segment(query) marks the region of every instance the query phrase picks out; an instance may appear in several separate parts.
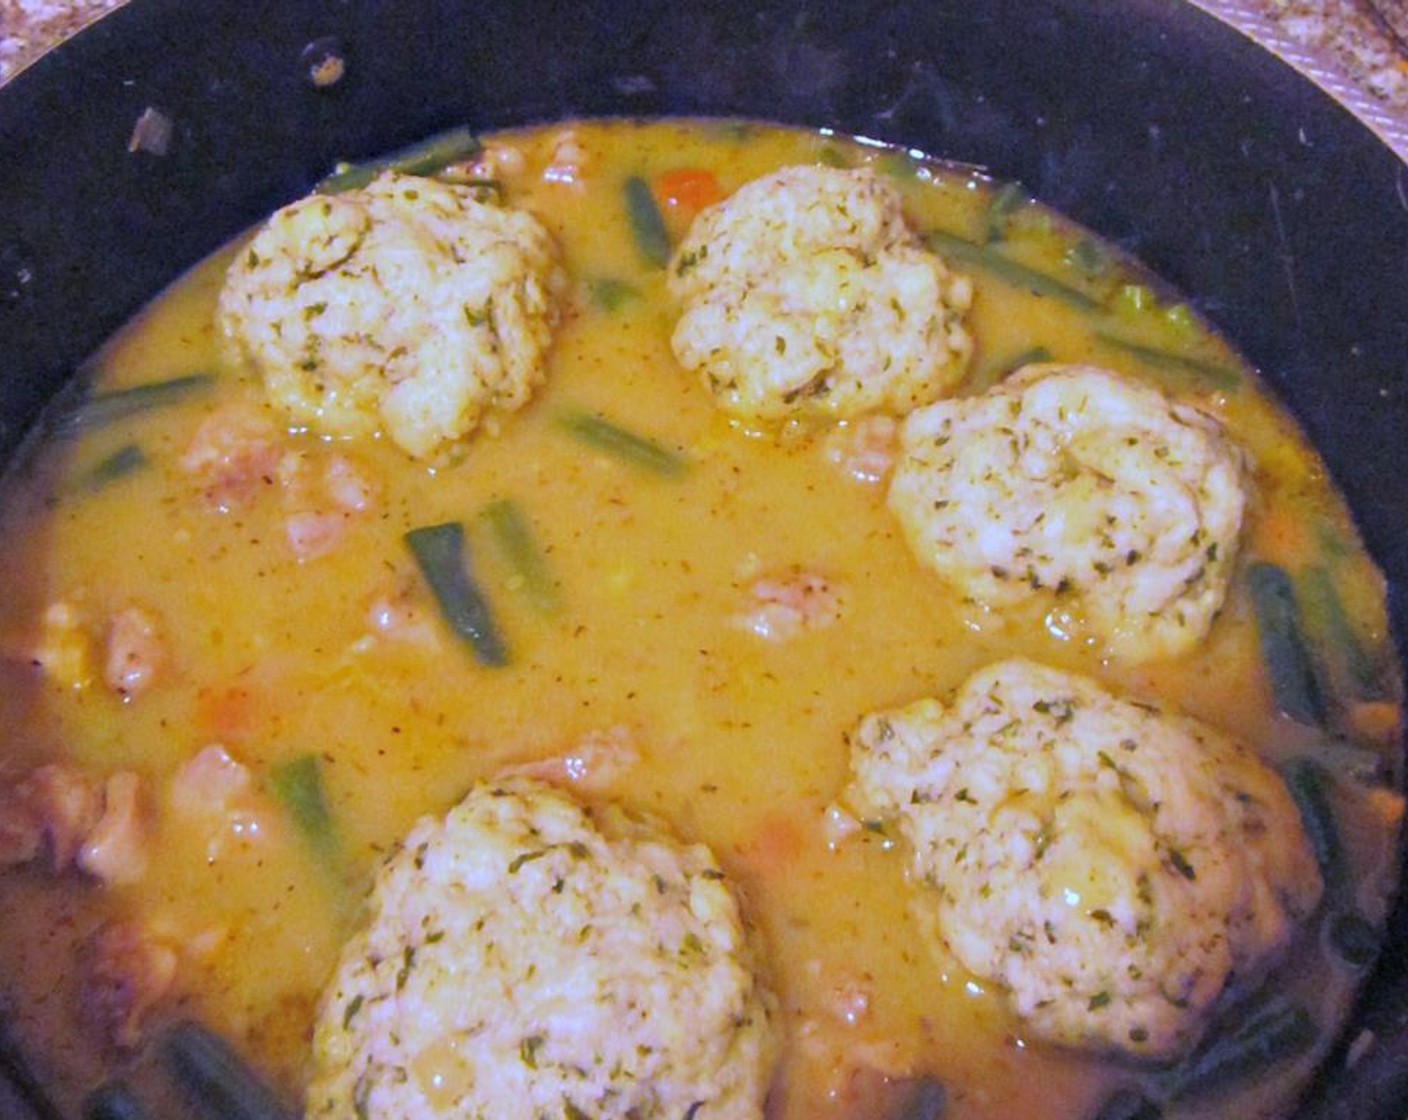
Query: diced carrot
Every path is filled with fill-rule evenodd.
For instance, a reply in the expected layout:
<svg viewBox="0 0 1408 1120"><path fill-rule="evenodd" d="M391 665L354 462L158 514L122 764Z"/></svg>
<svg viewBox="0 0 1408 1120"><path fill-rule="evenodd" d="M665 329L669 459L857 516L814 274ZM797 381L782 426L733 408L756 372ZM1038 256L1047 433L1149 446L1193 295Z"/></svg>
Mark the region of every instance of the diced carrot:
<svg viewBox="0 0 1408 1120"><path fill-rule="evenodd" d="M194 716L195 725L202 736L229 743L242 743L249 739L259 718L256 698L248 688L233 686L228 688L205 687L198 691Z"/></svg>
<svg viewBox="0 0 1408 1120"><path fill-rule="evenodd" d="M655 183L655 195L663 211L676 213L691 218L701 210L723 198L723 192L714 174L706 169L688 167L674 169L659 176Z"/></svg>
<svg viewBox="0 0 1408 1120"><path fill-rule="evenodd" d="M754 834L736 847L737 858L749 872L763 879L784 874L795 869L806 846L805 826L795 816L778 813L764 819Z"/></svg>
<svg viewBox="0 0 1408 1120"><path fill-rule="evenodd" d="M1401 713L1397 704L1385 701L1361 701L1350 705L1347 713L1350 724L1356 733L1374 742L1388 742L1396 739L1400 726Z"/></svg>
<svg viewBox="0 0 1408 1120"><path fill-rule="evenodd" d="M1388 827L1395 827L1402 821L1405 806L1403 797L1395 791L1376 787L1365 791L1365 802L1370 811Z"/></svg>
<svg viewBox="0 0 1408 1120"><path fill-rule="evenodd" d="M1316 550L1316 542L1311 524L1313 519L1307 517L1302 509L1293 506L1287 509L1276 509L1265 512L1254 525L1252 531L1252 549L1259 555L1291 569L1297 568L1314 557Z"/></svg>

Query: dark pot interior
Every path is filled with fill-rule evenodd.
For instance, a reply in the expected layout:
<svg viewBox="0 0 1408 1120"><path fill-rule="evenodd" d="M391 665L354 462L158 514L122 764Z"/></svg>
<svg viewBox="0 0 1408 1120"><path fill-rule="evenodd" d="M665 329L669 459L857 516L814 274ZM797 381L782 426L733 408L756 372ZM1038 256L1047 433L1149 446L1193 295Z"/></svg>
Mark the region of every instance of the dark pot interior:
<svg viewBox="0 0 1408 1120"><path fill-rule="evenodd" d="M706 6L656 0L413 0L365 5L342 0L135 0L11 82L0 98L0 457L9 457L42 405L104 337L185 268L270 210L307 190L337 159L372 156L460 122L484 128L573 115L729 114L836 128L986 167L1132 250L1184 292L1265 374L1319 446L1356 513L1368 546L1388 575L1399 650L1408 636L1408 168L1350 115L1263 50L1181 0L931 0L925 3L716 0ZM1332 1070L1302 1110L1303 1117L1401 1120L1408 1075L1408 1013L1400 1012L1408 969L1408 920L1401 905L1387 951L1349 1036L1371 1026L1380 1040L1350 1075ZM176 133L166 156L127 152L133 122L150 105L172 118ZM349 64L344 81L317 90L302 59L306 44L332 35Z"/></svg>

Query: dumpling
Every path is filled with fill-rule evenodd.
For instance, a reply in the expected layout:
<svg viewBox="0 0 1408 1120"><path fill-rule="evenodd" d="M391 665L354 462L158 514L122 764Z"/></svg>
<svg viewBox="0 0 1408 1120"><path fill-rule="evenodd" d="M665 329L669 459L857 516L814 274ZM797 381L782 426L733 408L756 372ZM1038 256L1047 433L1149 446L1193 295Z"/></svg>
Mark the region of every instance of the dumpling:
<svg viewBox="0 0 1408 1120"><path fill-rule="evenodd" d="M696 1112L720 1120L760 1120L777 1048L774 999L758 978L753 950L732 885L703 845L686 845L615 810L593 815L565 794L524 777L479 784L444 819L421 820L378 874L371 898L369 923L346 947L321 1009L314 1042L314 1073L307 1097L307 1116L397 1120L461 1117L531 1120L544 1116L589 1116L605 1120L679 1120Z"/></svg>
<svg viewBox="0 0 1408 1120"><path fill-rule="evenodd" d="M1130 662L1186 653L1203 640L1223 602L1237 550L1245 507L1243 455L1214 418L1155 389L1097 367L1047 364L1027 366L982 396L938 402L909 416L901 427L901 451L887 497L917 558L960 591L990 606L1009 606L1040 594L1072 602L1111 655Z"/></svg>
<svg viewBox="0 0 1408 1120"><path fill-rule="evenodd" d="M1167 1060L1195 1045L1216 1002L1230 983L1252 984L1321 899L1323 883L1294 802L1278 775L1246 748L1193 720L1116 697L1090 679L1013 658L970 676L947 706L934 698L864 717L852 737L850 803L864 818L896 821L912 852L913 877L923 884L916 904L963 966L1002 990L1035 1035L1064 1044Z"/></svg>
<svg viewBox="0 0 1408 1120"><path fill-rule="evenodd" d="M220 300L219 325L234 349L262 375L269 398L297 423L329 436L363 436L382 432L413 457L428 457L468 437L487 410L512 411L525 405L546 374L546 359L565 281L550 234L533 215L476 201L473 188L387 172L359 191L307 197L277 212L231 264Z"/></svg>
<svg viewBox="0 0 1408 1120"><path fill-rule="evenodd" d="M754 181L698 216L669 263L669 290L684 308L671 338L675 354L685 368L699 373L721 410L745 419L779 419L799 415L842 418L878 411L900 414L936 399L962 379L974 345L962 319L972 300L971 284L923 246L905 222L897 189L872 171L795 165Z"/></svg>

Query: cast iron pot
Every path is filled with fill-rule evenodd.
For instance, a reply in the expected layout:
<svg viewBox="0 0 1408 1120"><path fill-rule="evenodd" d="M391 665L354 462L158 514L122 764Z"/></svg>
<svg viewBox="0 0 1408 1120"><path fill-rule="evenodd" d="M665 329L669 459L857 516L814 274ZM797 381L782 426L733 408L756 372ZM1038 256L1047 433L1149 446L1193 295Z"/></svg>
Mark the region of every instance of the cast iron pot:
<svg viewBox="0 0 1408 1120"><path fill-rule="evenodd" d="M1181 0L362 0L133 0L0 90L0 461L10 458L41 407L106 336L187 267L274 208L307 191L337 160L373 156L460 123L482 129L571 116L693 114L757 117L857 133L987 168L1133 251L1181 290L1259 366L1324 454L1388 580L1398 649L1408 637L1408 168L1349 114L1269 54ZM1342 1043L1299 1112L1307 1120L1402 1120L1408 1109L1408 907L1399 906L1386 950ZM127 150L135 120L150 106L175 124L166 154ZM346 60L343 80L320 90L309 78L311 62L331 51ZM1342 1053L1367 1027L1378 1041L1347 1071Z"/></svg>

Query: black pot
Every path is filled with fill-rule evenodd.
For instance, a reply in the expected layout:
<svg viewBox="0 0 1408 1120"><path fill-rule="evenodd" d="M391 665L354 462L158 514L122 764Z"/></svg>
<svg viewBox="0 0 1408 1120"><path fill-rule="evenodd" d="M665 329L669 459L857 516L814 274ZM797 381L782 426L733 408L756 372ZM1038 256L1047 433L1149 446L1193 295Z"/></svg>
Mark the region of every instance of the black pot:
<svg viewBox="0 0 1408 1120"><path fill-rule="evenodd" d="M43 404L109 333L187 267L277 206L308 190L338 159L375 155L459 123L485 128L570 116L688 114L745 116L836 128L986 167L1129 249L1176 286L1260 368L1324 454L1388 580L1397 645L1408 642L1408 167L1349 114L1275 58L1182 0L708 0L367 0L134 0L19 76L0 93L0 461L10 456ZM1408 914L1400 905L1386 953L1340 1049L1370 1027L1378 1040L1348 1073L1337 1053L1300 1115L1318 1120L1403 1120L1408 1082ZM167 154L127 151L135 120L151 106L175 122ZM308 44L346 59L344 80L321 90L310 80Z"/></svg>

